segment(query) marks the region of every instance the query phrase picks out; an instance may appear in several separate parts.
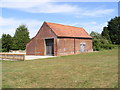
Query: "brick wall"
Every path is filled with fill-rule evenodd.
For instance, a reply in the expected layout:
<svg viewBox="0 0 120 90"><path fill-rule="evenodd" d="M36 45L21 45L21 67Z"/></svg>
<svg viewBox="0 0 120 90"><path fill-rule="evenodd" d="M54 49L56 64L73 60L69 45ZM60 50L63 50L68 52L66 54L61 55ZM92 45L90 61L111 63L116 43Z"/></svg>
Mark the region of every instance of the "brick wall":
<svg viewBox="0 0 120 90"><path fill-rule="evenodd" d="M26 54L29 55L34 55L35 53L35 38L31 40L26 46Z"/></svg>
<svg viewBox="0 0 120 90"><path fill-rule="evenodd" d="M81 53L80 50L80 43L85 43L86 44L85 49L86 52L92 51L92 40L90 39L81 39L67 38L58 38L57 41L57 56L69 55L73 54L77 54Z"/></svg>
<svg viewBox="0 0 120 90"><path fill-rule="evenodd" d="M46 54L45 51L45 39L52 38L56 38L55 34L53 33L49 27L45 24L43 24L43 25L40 29L37 34L26 46L26 54L29 55L45 55ZM55 48L54 50L56 50Z"/></svg>
<svg viewBox="0 0 120 90"><path fill-rule="evenodd" d="M92 51L92 40L90 39L75 39L75 53L77 54L82 53L80 51L81 47L80 49L80 43L85 43L86 44L85 47L85 51L88 52Z"/></svg>
<svg viewBox="0 0 120 90"><path fill-rule="evenodd" d="M80 43L84 43L86 44L85 51L87 52L92 51L92 39L83 39L67 38L57 38L55 34L52 31L47 24L43 24L42 26L35 37L26 45L26 54L29 55L46 55L45 44L45 39L54 38L54 55L57 56L69 55L74 54L79 54L80 52Z"/></svg>
<svg viewBox="0 0 120 90"><path fill-rule="evenodd" d="M57 40L58 39L54 38L54 56L57 56L57 47L58 49L57 44Z"/></svg>
<svg viewBox="0 0 120 90"><path fill-rule="evenodd" d="M74 54L74 39L64 38L61 38L57 39L57 54L58 56L67 55Z"/></svg>

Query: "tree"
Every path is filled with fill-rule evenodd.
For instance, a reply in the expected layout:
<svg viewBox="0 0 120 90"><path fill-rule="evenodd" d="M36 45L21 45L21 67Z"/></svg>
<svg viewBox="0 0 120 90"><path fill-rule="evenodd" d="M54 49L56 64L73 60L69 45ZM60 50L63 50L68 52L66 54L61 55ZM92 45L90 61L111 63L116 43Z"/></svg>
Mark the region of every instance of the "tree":
<svg viewBox="0 0 120 90"><path fill-rule="evenodd" d="M2 51L5 52L9 52L10 49L11 51L12 45L12 41L13 41L11 36L8 34L3 34L2 37L2 41L1 39L2 45Z"/></svg>
<svg viewBox="0 0 120 90"><path fill-rule="evenodd" d="M90 35L92 36L93 40L93 50L95 51L99 51L103 49L111 49L111 45L109 41L105 38L101 36L102 35L96 32L94 32L92 31Z"/></svg>
<svg viewBox="0 0 120 90"><path fill-rule="evenodd" d="M20 25L16 30L15 34L13 38L14 42L13 43L13 48L11 49L18 50L24 50L26 46L26 45L30 39L29 37L29 33L27 28L26 25Z"/></svg>
<svg viewBox="0 0 120 90"><path fill-rule="evenodd" d="M92 38L101 39L102 38L100 34L96 32L92 31L90 34L90 35Z"/></svg>
<svg viewBox="0 0 120 90"><path fill-rule="evenodd" d="M101 46L100 47L101 42L100 44L100 39L102 39L101 35L99 33L92 31L90 34L90 35L93 39L93 50L95 51L99 51Z"/></svg>
<svg viewBox="0 0 120 90"><path fill-rule="evenodd" d="M108 40L110 40L109 32L108 31L107 27L104 27L102 32L101 35Z"/></svg>
<svg viewBox="0 0 120 90"><path fill-rule="evenodd" d="M120 44L120 17L114 17L116 18L112 19L108 22L107 29L111 40L113 44Z"/></svg>

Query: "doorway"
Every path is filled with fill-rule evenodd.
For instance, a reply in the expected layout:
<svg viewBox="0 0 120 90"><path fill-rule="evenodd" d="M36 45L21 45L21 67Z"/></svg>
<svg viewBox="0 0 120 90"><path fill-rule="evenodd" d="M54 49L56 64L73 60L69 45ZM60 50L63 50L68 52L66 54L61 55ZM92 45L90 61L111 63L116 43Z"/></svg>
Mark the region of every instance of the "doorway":
<svg viewBox="0 0 120 90"><path fill-rule="evenodd" d="M54 56L54 39L45 39L46 47L46 55L50 56Z"/></svg>

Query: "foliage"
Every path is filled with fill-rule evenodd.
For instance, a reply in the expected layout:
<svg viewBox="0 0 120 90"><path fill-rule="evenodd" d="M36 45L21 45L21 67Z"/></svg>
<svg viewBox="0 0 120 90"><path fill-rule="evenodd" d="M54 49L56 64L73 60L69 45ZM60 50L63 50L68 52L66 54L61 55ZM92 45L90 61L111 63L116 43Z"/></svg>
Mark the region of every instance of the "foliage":
<svg viewBox="0 0 120 90"><path fill-rule="evenodd" d="M93 37L91 38L102 39L101 35L99 33L93 31L90 33L90 37L91 36Z"/></svg>
<svg viewBox="0 0 120 90"><path fill-rule="evenodd" d="M104 27L102 32L100 36L100 34L95 32L91 32L91 34L90 34L93 38L93 49L98 51L104 49L110 49L115 47L117 46L111 44L114 44L119 45L120 43L120 17L115 17L115 18L110 20L108 23L107 27Z"/></svg>
<svg viewBox="0 0 120 90"><path fill-rule="evenodd" d="M2 45L2 51L5 52L9 52L7 51L11 50L12 46L12 41L13 41L11 36L8 34L3 34L2 37L2 41L1 39Z"/></svg>
<svg viewBox="0 0 120 90"><path fill-rule="evenodd" d="M120 44L120 17L116 17L113 19L111 19L108 23L106 31L108 31L110 38L112 42L112 44Z"/></svg>
<svg viewBox="0 0 120 90"><path fill-rule="evenodd" d="M13 49L14 50L24 50L27 43L30 39L29 37L29 33L27 28L26 25L20 25L16 30L15 35L14 33L14 37L12 37L8 34L3 34L1 40L0 46L2 46L2 50L4 52L8 52L8 51ZM1 47L0 50L1 52ZM1 44L2 42L2 45Z"/></svg>
<svg viewBox="0 0 120 90"><path fill-rule="evenodd" d="M106 38L111 44L111 42L109 34L107 27L104 27L102 33L101 32L102 37Z"/></svg>
<svg viewBox="0 0 120 90"><path fill-rule="evenodd" d="M110 42L110 41L105 38L101 36L102 35L96 32L94 32L92 31L90 35L92 36L93 40L93 49L94 51L98 51L106 49L112 49L113 47Z"/></svg>
<svg viewBox="0 0 120 90"><path fill-rule="evenodd" d="M26 25L20 25L16 30L15 34L13 38L13 48L11 49L20 50L24 50L26 45L30 39L29 37L29 33L27 28Z"/></svg>

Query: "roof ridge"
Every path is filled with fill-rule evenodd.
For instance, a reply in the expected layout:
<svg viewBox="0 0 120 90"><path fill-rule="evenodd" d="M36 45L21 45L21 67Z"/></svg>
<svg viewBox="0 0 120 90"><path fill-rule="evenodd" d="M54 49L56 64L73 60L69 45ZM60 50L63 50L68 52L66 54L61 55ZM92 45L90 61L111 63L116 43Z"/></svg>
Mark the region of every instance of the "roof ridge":
<svg viewBox="0 0 120 90"><path fill-rule="evenodd" d="M83 27L79 27L67 25L62 24L58 23L56 23L48 22L44 21L49 24L49 23L54 24L65 26L73 27L78 28L82 28L83 30Z"/></svg>

